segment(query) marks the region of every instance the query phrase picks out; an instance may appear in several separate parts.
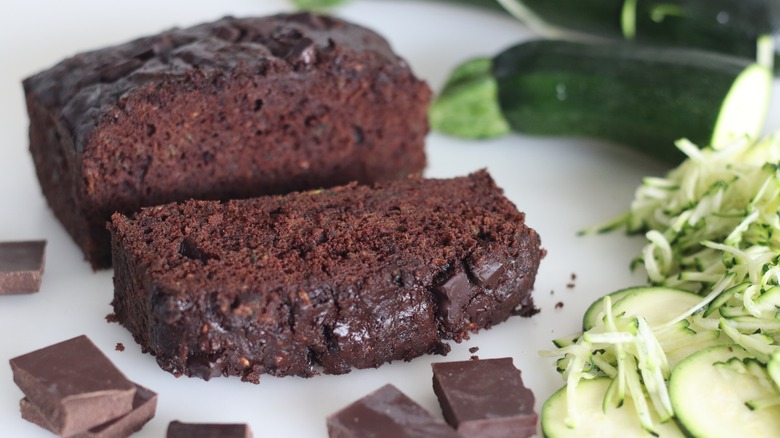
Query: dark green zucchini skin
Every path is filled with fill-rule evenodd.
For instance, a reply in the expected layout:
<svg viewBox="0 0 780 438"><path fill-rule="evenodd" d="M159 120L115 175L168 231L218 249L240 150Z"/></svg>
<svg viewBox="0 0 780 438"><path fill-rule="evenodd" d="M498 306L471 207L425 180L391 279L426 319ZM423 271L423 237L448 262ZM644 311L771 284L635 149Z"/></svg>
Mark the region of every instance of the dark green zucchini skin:
<svg viewBox="0 0 780 438"><path fill-rule="evenodd" d="M780 36L780 1L774 0L637 0L636 42L640 42L691 47L723 52L756 60L756 39L762 35ZM775 48L775 64L778 64L777 46ZM669 10L670 14L661 14L665 10ZM675 7L679 9L679 14L674 11Z"/></svg>
<svg viewBox="0 0 780 438"><path fill-rule="evenodd" d="M630 39L639 43L705 49L755 60L757 55L756 42L760 35L771 35L776 39L775 50L775 73L780 72L780 0L637 0L633 16L635 33ZM610 39L626 39L626 33L622 20L624 5L634 0L517 0L543 22L565 33L587 34ZM498 10L502 7L496 0L448 0L454 3L467 4Z"/></svg>
<svg viewBox="0 0 780 438"><path fill-rule="evenodd" d="M704 51L663 48L624 43L604 44L588 44L557 40L537 40L519 44L500 53L493 59L493 72L498 84L498 98L502 113L514 131L535 135L574 136L593 137L621 143L668 162L677 163L685 157L672 143L679 138L686 138L699 145L709 145L725 97L739 74L751 64L748 60Z"/></svg>
<svg viewBox="0 0 780 438"><path fill-rule="evenodd" d="M609 38L622 38L621 24L621 16L624 0L519 0L526 8L544 22L564 32L569 31Z"/></svg>
<svg viewBox="0 0 780 438"><path fill-rule="evenodd" d="M492 10L498 12L506 12L506 11L497 0L437 0L441 2L459 4L472 6L477 7L481 7Z"/></svg>

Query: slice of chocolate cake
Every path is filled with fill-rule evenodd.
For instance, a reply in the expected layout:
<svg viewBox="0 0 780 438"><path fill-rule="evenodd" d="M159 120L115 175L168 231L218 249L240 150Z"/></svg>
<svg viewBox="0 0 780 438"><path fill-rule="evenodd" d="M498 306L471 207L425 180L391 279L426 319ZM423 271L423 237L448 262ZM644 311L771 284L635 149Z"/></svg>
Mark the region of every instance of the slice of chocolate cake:
<svg viewBox="0 0 780 438"><path fill-rule="evenodd" d="M130 213L140 207L187 199L229 199L281 193L357 182L368 183L419 173L425 165L423 142L428 129L426 113L431 94L426 84L415 77L406 63L392 52L387 42L374 32L338 19L302 13L258 18L229 18L185 29L175 29L120 45L77 55L23 81L30 121L30 147L40 184L51 208L95 268L110 266L110 239L104 225L115 211Z"/></svg>
<svg viewBox="0 0 780 438"><path fill-rule="evenodd" d="M353 184L332 189L225 202L191 201L147 208L130 217L115 213L112 223L115 296L113 304L117 320L131 331L144 350L155 355L161 367L173 373L208 378L220 375L236 375L256 383L261 373L310 376L321 366L325 373L346 373L352 368L374 367L391 360L408 360L423 354L449 351L444 339L462 340L471 331L489 327L516 313L534 314L531 292L543 250L537 233L525 225L524 216L502 193L486 171L464 177L442 180L411 178L368 187Z"/></svg>

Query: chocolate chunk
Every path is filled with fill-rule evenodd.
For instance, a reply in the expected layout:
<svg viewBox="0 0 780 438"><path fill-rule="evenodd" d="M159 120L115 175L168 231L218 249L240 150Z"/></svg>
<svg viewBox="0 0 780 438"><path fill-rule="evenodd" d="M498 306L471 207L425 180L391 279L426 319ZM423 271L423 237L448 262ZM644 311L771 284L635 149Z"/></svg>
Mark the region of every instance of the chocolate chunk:
<svg viewBox="0 0 780 438"><path fill-rule="evenodd" d="M21 241L17 242L0 242L0 294L30 293L39 291L44 267L44 252L46 241Z"/></svg>
<svg viewBox="0 0 780 438"><path fill-rule="evenodd" d="M372 437L377 438L412 438L459 437L457 433L443 422L433 416L421 406L405 395L393 385L388 384L328 417L327 422L328 433L330 438Z"/></svg>
<svg viewBox="0 0 780 438"><path fill-rule="evenodd" d="M432 364L433 372L433 387L441 405L445 419L464 437L489 437L494 438L505 437L520 438L533 436L536 432L537 415L534 411L534 394L522 384L521 371L514 367L511 358L492 359L438 363Z"/></svg>
<svg viewBox="0 0 780 438"><path fill-rule="evenodd" d="M460 330L465 321L464 309L468 306L469 302L473 295L468 277L462 270L457 270L450 276L433 288L438 298L438 315L445 327L456 331Z"/></svg>
<svg viewBox="0 0 780 438"><path fill-rule="evenodd" d="M506 271L506 266L499 258L492 254L478 256L473 256L467 263L477 285L486 288L492 288L498 283L501 276Z"/></svg>
<svg viewBox="0 0 780 438"><path fill-rule="evenodd" d="M185 423L177 421L172 421L167 428L166 438L250 438L253 436L250 427L245 424L211 423Z"/></svg>
<svg viewBox="0 0 780 438"><path fill-rule="evenodd" d="M309 38L302 38L293 45L285 57L289 62L300 62L304 64L311 64L316 61L317 49L314 41Z"/></svg>
<svg viewBox="0 0 780 438"><path fill-rule="evenodd" d="M149 389L136 384L136 391L131 411L125 415L75 435L71 438L105 438L126 437L138 431L149 421L154 417L157 403L157 394ZM37 406L25 397L20 402L21 414L23 418L54 433L57 433L55 428Z"/></svg>
<svg viewBox="0 0 780 438"><path fill-rule="evenodd" d="M34 404L51 425L55 433L65 436L77 434L131 412L136 388L85 335L78 337L43 348L10 360L14 380L30 402Z"/></svg>

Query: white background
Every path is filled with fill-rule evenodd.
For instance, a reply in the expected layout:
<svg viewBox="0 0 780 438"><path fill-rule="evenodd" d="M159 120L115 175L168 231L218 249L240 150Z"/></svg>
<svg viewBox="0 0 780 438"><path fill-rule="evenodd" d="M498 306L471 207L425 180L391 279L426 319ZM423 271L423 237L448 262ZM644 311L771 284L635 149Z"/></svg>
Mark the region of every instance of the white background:
<svg viewBox="0 0 780 438"><path fill-rule="evenodd" d="M642 176L661 174L665 167L642 156L597 141L556 138L532 138L515 135L481 144L432 134L427 139L428 177L458 176L486 167L539 233L549 254L542 262L534 293L541 313L530 319L514 318L459 345L446 357L430 356L339 376L320 376L308 379L263 377L258 385L240 382L238 378L218 378L208 382L197 379L177 378L159 369L153 357L142 353L128 332L119 325L106 323L113 291L111 271L92 272L80 252L47 207L39 189L27 147L27 118L20 80L82 50L98 48L170 28L214 20L225 15L264 15L291 9L283 0L184 1L108 1L14 0L5 4L0 21L0 240L43 239L48 240L46 272L40 294L0 297L0 437L50 436L47 432L19 418L18 403L22 394L14 384L7 359L82 334L87 334L129 378L160 393L157 415L137 436L162 437L170 420L206 422L250 422L256 436L293 437L326 437L325 416L384 384L392 383L435 414L441 415L431 387L430 362L468 359L470 347L479 347L480 358L511 356L522 371L526 383L537 395L537 407L563 383L548 359L539 358L538 350L551 348L550 339L578 330L584 308L600 295L645 281L643 272L631 273L628 265L643 241L620 233L577 238L576 231L609 218L626 209ZM471 8L416 1L358 0L334 13L380 32L434 90L439 90L450 70L461 61L474 56L487 56L532 35L525 27L505 16ZM779 127L777 104L772 105L769 128ZM118 342L127 347L123 353L114 350Z"/></svg>

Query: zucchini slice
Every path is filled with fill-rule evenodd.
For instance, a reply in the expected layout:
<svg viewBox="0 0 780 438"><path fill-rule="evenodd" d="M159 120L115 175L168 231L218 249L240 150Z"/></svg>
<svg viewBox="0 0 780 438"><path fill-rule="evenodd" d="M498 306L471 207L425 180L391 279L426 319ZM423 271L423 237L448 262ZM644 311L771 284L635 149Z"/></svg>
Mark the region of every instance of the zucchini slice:
<svg viewBox="0 0 780 438"><path fill-rule="evenodd" d="M702 297L694 293L685 290L663 287L634 287L625 289L609 294L613 303L613 314L617 315L621 313L628 315L643 316L651 327L665 323L697 305L702 301ZM603 317L603 297L596 301L587 309L583 318L583 329L587 331L599 322L599 318Z"/></svg>
<svg viewBox="0 0 780 438"><path fill-rule="evenodd" d="M712 135L710 145L717 149L728 145L746 134L760 133L763 128L766 115L768 102L762 107L760 103L755 101L755 97L763 94L770 95L764 84L767 79L771 80L771 75L766 68L757 64L753 64L744 69L735 79L731 88L724 99ZM754 106L759 103L758 107Z"/></svg>
<svg viewBox="0 0 780 438"><path fill-rule="evenodd" d="M666 342L661 341L669 363L672 368L680 362L691 355L705 348L718 345L729 344L734 341L727 339L722 339L719 331L715 330L708 330L698 333L690 333L673 341Z"/></svg>
<svg viewBox="0 0 780 438"><path fill-rule="evenodd" d="M734 345L725 345L707 348L692 355L681 362L674 368L669 381L670 398L678 421L683 429L692 436L714 438L752 437L776 437L780 431L780 405L771 406L760 409L752 410L747 406L748 402L777 396L776 390L762 383L753 375L747 372L741 373L723 366L717 366L716 363L725 363L734 358L741 360L751 357L742 347Z"/></svg>
<svg viewBox="0 0 780 438"><path fill-rule="evenodd" d="M567 394L565 386L553 394L543 405L541 415L541 425L544 436L549 438L586 437L610 438L645 437L652 438L652 434L641 427L630 397L626 397L622 406L618 408L608 408L605 412L602 408L602 402L612 379L605 377L601 377L588 380L580 381L575 392L579 411L573 427L566 426L567 409ZM657 416L653 416L655 431L660 438L684 436L673 420L659 424Z"/></svg>
<svg viewBox="0 0 780 438"><path fill-rule="evenodd" d="M604 315L604 297L601 297L593 302L588 308L583 316L583 321L582 323L583 331L587 331L597 324ZM613 305L628 294L641 289L647 289L643 286L638 287L632 287L619 290L608 294L610 297Z"/></svg>
<svg viewBox="0 0 780 438"><path fill-rule="evenodd" d="M699 295L685 290L663 287L648 287L633 291L613 305L613 314L637 315L644 317L650 326L654 327L668 322L701 303L703 298Z"/></svg>

